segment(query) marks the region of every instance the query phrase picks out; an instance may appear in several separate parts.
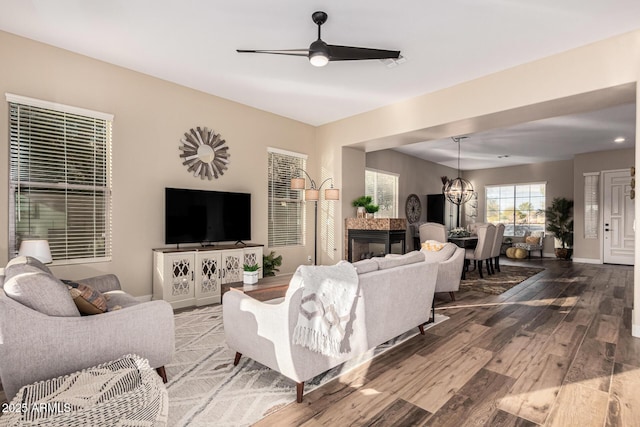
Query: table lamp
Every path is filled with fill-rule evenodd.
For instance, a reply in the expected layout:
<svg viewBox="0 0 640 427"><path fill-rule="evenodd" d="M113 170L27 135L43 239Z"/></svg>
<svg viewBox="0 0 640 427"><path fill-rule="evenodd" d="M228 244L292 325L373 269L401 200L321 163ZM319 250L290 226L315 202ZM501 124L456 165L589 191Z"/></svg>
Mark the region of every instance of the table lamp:
<svg viewBox="0 0 640 427"><path fill-rule="evenodd" d="M18 256L30 256L37 259L43 263L52 263L52 257L49 245L47 240L41 239L27 239L29 240L22 240L19 250Z"/></svg>

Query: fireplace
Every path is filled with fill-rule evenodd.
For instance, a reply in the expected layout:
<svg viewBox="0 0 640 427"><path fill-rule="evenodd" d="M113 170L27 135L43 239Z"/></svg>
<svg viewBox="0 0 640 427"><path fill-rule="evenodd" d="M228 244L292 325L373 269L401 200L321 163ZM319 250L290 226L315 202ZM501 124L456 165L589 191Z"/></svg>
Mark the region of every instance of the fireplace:
<svg viewBox="0 0 640 427"><path fill-rule="evenodd" d="M353 262L377 256L383 256L387 254L404 254L406 250L406 223L405 219L377 219L347 218L345 222L346 238L345 252L345 257L348 261Z"/></svg>

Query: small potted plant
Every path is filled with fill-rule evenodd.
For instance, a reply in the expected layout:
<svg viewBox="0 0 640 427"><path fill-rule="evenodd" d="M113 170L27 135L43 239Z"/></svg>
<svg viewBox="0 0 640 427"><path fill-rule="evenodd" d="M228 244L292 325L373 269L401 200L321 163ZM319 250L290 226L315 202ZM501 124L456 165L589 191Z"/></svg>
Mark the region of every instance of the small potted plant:
<svg viewBox="0 0 640 427"><path fill-rule="evenodd" d="M260 269L259 264L246 264L246 262L243 266L244 271L243 276L243 284L253 284L257 283L259 274L258 270Z"/></svg>
<svg viewBox="0 0 640 427"><path fill-rule="evenodd" d="M278 266L279 268L282 264L282 255L275 256L277 255L274 251L270 251L269 255L263 255L263 277L276 276L275 272L279 272Z"/></svg>
<svg viewBox="0 0 640 427"><path fill-rule="evenodd" d="M358 198L354 200L353 199L352 206L353 206L357 208L357 218L364 218L365 216L366 210L366 206L371 204L372 202L372 197L370 196L362 196Z"/></svg>
<svg viewBox="0 0 640 427"><path fill-rule="evenodd" d="M366 205L365 204L366 217L369 218L373 218L375 213L378 212L379 208L379 206L375 204L370 203Z"/></svg>

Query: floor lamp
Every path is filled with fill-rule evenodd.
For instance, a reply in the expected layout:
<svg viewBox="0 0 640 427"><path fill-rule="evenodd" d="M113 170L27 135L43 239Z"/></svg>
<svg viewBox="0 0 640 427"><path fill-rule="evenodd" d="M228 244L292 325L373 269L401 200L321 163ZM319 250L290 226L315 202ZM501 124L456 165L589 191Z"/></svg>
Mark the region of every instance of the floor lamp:
<svg viewBox="0 0 640 427"><path fill-rule="evenodd" d="M314 211L314 265L317 264L317 227L318 205L320 191L327 182L331 181L331 187L325 189L324 196L324 200L339 200L339 192L340 190L333 187L333 178L326 178L317 188L315 182L304 169L298 168L295 172L300 171L304 173L310 182L310 187L306 188L306 181L304 176L291 179L290 188L296 190L304 190L304 197L305 201L311 201L315 202Z"/></svg>

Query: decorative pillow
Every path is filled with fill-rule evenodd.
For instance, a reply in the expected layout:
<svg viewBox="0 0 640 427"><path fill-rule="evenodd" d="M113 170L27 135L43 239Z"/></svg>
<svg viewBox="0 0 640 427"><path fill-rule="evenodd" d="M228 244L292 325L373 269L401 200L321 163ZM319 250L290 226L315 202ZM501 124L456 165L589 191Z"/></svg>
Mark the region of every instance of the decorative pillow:
<svg viewBox="0 0 640 427"><path fill-rule="evenodd" d="M105 296L98 291L85 284L75 282L68 280L62 280L68 286L69 292L80 313L84 315L92 315L104 313L107 309L107 300Z"/></svg>
<svg viewBox="0 0 640 427"><path fill-rule="evenodd" d="M434 240L427 240L421 244L421 249L423 249L429 251L438 251L442 249L446 244L446 243L441 242Z"/></svg>
<svg viewBox="0 0 640 427"><path fill-rule="evenodd" d="M540 244L540 237L534 236L527 236L525 240L525 241L527 244L538 245Z"/></svg>

